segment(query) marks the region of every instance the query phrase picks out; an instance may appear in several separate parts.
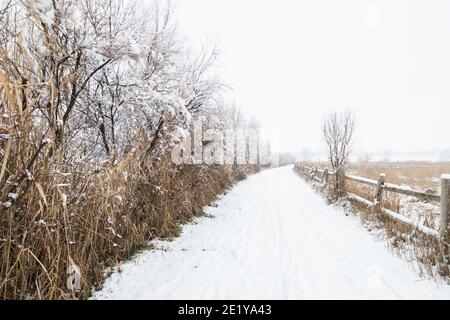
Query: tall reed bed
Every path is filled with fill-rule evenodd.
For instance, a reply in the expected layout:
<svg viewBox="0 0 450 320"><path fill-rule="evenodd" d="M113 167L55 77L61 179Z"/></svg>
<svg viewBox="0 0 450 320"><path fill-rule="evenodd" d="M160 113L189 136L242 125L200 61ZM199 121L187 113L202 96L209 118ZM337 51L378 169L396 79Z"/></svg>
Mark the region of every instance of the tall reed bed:
<svg viewBox="0 0 450 320"><path fill-rule="evenodd" d="M0 296L4 299L68 299L88 297L92 288L101 284L105 268L113 266L128 258L139 249L144 248L152 238L178 235L180 224L202 214L202 207L210 203L240 178L255 171L255 167L235 168L228 166L174 166L167 155L161 159L155 160L146 156L146 147L150 143L144 139L136 141L136 147L122 160L114 163L106 162L100 167L90 165L78 166L78 172L58 161L50 141L42 141L39 136L40 124L23 109L20 103L20 86L9 83L2 76L2 85L6 90L5 98L10 109L2 124L2 150L0 184L1 194L0 225ZM78 266L81 272L82 290L76 293L67 286L69 266Z"/></svg>
<svg viewBox="0 0 450 320"><path fill-rule="evenodd" d="M221 97L223 86L211 70L217 57L217 48L206 45L194 55L180 39L169 3L145 1L141 2L114 0L47 1L41 0L0 1L0 299L67 299L88 297L92 288L101 284L105 268L117 265L141 248L145 248L151 239L176 235L180 229L180 224L202 214L202 208L235 182L256 170L255 166L197 165L178 166L171 162L170 152L182 135L192 131L196 120L205 118L205 129L222 132L229 126L235 130L248 128L250 122L244 119L237 108L229 108ZM81 281L81 288L72 285L74 272Z"/></svg>

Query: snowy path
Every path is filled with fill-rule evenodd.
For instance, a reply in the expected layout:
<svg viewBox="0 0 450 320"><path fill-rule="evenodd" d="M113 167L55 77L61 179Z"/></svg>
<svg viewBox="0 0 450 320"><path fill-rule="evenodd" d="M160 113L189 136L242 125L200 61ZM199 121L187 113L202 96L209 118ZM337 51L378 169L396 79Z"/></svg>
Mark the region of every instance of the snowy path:
<svg viewBox="0 0 450 320"><path fill-rule="evenodd" d="M122 272L113 274L106 282L104 289L93 296L98 299L348 299L450 298L450 286L422 279L414 272L409 264L394 256L385 246L384 241L378 241L363 228L356 218L346 217L342 210L331 207L292 171L292 166L262 172L237 185L219 201L216 208L206 208L206 212L215 218L198 218L197 223L185 226L182 236L171 242L156 241L157 249L141 254L132 261L123 265Z"/></svg>

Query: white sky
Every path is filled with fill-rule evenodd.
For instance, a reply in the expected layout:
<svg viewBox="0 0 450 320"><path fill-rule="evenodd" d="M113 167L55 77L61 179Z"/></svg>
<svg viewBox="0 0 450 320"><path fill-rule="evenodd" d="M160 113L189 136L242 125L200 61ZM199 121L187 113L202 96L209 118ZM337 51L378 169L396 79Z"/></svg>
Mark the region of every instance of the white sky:
<svg viewBox="0 0 450 320"><path fill-rule="evenodd" d="M223 79L233 87L236 100L243 109L257 117L264 128L281 141L280 148L284 151L296 151L306 148L318 151L321 147L321 121L326 111L350 107L356 110L358 122L356 149L367 151L396 150L403 151L421 151L433 149L446 149L450 146L450 1L446 0L275 0L177 0L175 4L180 30L193 45L202 40L218 38L221 45L220 73Z"/></svg>

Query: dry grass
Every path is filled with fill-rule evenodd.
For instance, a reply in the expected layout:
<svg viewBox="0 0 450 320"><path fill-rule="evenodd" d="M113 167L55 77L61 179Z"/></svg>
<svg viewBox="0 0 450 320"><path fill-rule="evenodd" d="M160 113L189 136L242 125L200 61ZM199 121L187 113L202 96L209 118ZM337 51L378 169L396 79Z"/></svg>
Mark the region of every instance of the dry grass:
<svg viewBox="0 0 450 320"><path fill-rule="evenodd" d="M363 206L359 203L354 201L350 201L352 204L351 209L355 214L359 216L363 224L369 232L375 234L381 239L386 241L390 249L401 258L413 264L421 277L436 277L448 280L450 276L450 271L449 264L450 260L448 240L438 240L437 238L424 234L410 226L393 219L382 213L374 211L370 208Z"/></svg>
<svg viewBox="0 0 450 320"><path fill-rule="evenodd" d="M431 193L440 193L440 175L450 172L450 163L444 163L406 162L404 163L352 163L347 166L347 174L351 174L376 180L382 172L386 175L386 182L403 186L407 186L415 190ZM438 228L438 223L440 211L438 203L420 201L414 197L410 197L390 192L384 192L382 202L383 206L393 211L398 212L431 228ZM375 194L375 188L367 186L351 181L346 181L346 191L355 194L372 201ZM328 165L324 163L309 163L308 166L313 167L325 168Z"/></svg>
<svg viewBox="0 0 450 320"><path fill-rule="evenodd" d="M71 187L77 185L78 179L88 176L86 172L63 177L55 173L45 156L33 165L33 172L39 172L33 179L20 182L21 191L19 197L9 209L3 208L0 220L0 258L2 264L0 290L1 297L5 299L21 299L31 297L37 299L67 299L88 297L92 287L102 283L105 268L116 265L147 245L150 240L156 237L170 237L178 234L180 224L202 214L202 208L236 181L236 173L228 167L174 167L168 160L155 166L148 163L141 163L139 150L117 166L105 167L101 172L87 180L79 191ZM83 292L77 293L68 290L66 284L68 266L74 264L81 268ZM18 165L15 153L6 163L9 172ZM3 197L8 194L9 184L2 185Z"/></svg>
<svg viewBox="0 0 450 320"><path fill-rule="evenodd" d="M324 195L329 203L350 202L351 205L344 205L347 209L359 217L368 231L387 241L390 248L400 257L414 264L421 276L441 277L448 280L450 276L449 264L450 260L450 239L438 239L424 234L412 227L363 205L358 202L337 197L331 189L313 183L317 191ZM387 172L392 174L396 173L402 177L395 180L386 180L392 183L398 183L406 180L405 175L409 173L413 176L414 181L421 182L420 187L429 186L426 181L432 181L432 176L439 176L450 167L445 164L406 164L404 169L401 164L372 164L357 165L353 164L351 173L375 179L381 173ZM429 207L437 207L433 204L421 203L413 200L409 197L403 199L398 195L385 193L382 206L406 215L408 210L414 210L415 214L422 215L421 223L435 229L436 211ZM347 181L345 187L347 192L353 193L373 201L375 193L374 188ZM325 168L326 164L309 164L306 166ZM297 170L298 173L312 183L311 179L303 175L301 171Z"/></svg>
<svg viewBox="0 0 450 320"><path fill-rule="evenodd" d="M432 193L440 193L440 175L450 172L450 164L446 163L361 163L359 164L350 164L347 170L349 173L373 179L377 179L382 172L386 175L386 182L409 187L415 190ZM389 192L385 192L383 198L383 206L389 209L403 214L427 226L437 229L440 211L438 203L420 201L412 197L409 197ZM363 186L350 181L347 186L348 191L360 195L369 200L373 199L374 192L373 188Z"/></svg>
<svg viewBox="0 0 450 320"><path fill-rule="evenodd" d="M92 288L101 285L106 269L117 265L141 249L148 247L149 241L157 237L174 237L180 232L180 224L202 214L202 208L237 181L258 169L250 166L175 166L171 161L169 151L174 141L172 136L179 126L190 129L185 117L175 118L183 112L165 112L161 101L146 101L146 114L130 111L144 108L139 100L135 106L130 102L119 121L114 115L118 107L110 109L109 121L114 129L109 138L117 148L106 151L105 123L88 123L101 114L93 112L89 106L93 93L88 92L87 85L106 84L105 75L100 79L94 77L109 62L115 60L114 55L91 58L96 49L84 47L81 43L95 43L97 31L85 40L83 30L88 30L87 15L75 26L72 22L72 12L80 20L75 1L52 1L57 17L51 27L40 19L33 6L25 6L19 0L7 15L0 11L0 258L0 299L75 299L89 297ZM171 68L162 67L157 74L158 83L165 80L170 81L171 95L179 94L173 73L175 69L185 69L187 61L181 62L183 68L174 67L172 59L164 56ZM68 268L75 265L81 270L81 292L75 292L67 286ZM118 85L108 85L111 101L100 93L94 98L105 99L113 105L129 97L117 90ZM195 100L197 108L203 107L207 98L213 98L213 89L202 91L196 87L200 100ZM154 87L153 79L141 79L143 87L132 92L140 93ZM156 41L172 42L159 37L175 37L160 30L152 41L152 55ZM144 55L150 69L155 66ZM196 75L203 85L206 80ZM103 142L98 132L103 132ZM203 72L208 67L201 65ZM23 40L23 32L28 36Z"/></svg>
<svg viewBox="0 0 450 320"><path fill-rule="evenodd" d="M348 172L353 174L370 178L377 179L380 173L385 173L387 182L399 185L406 185L410 186L414 189L423 190L438 191L440 186L440 175L450 173L450 163L445 163L407 162L405 163L353 163L348 166Z"/></svg>
<svg viewBox="0 0 450 320"><path fill-rule="evenodd" d="M425 191L429 189L435 191L439 190L441 175L450 173L450 163L416 162L390 163L368 163L350 163L347 167L347 173L377 180L379 176L383 172L386 176L386 182L399 185L407 185L415 189ZM329 164L325 163L305 163L308 167L331 168Z"/></svg>
<svg viewBox="0 0 450 320"><path fill-rule="evenodd" d="M88 177L87 172L63 177L55 173L45 156L33 165L34 180L25 180L20 183L21 191L19 197L10 208L2 210L0 225L0 260L2 264L0 290L1 297L5 299L21 299L31 297L37 299L62 299L85 298L89 296L91 288L102 283L105 268L116 265L147 245L150 240L156 237L170 237L178 234L180 224L202 214L202 208L236 181L236 173L229 167L175 167L168 161L155 165L139 162L140 152L138 151L116 166L104 168L101 172L84 182L81 191L73 188L81 177ZM73 264L80 266L82 277L82 292L76 293L69 290L66 285L68 266ZM18 165L13 155L7 162L8 172ZM2 185L3 197L8 193L9 184Z"/></svg>
<svg viewBox="0 0 450 320"><path fill-rule="evenodd" d="M102 284L105 269L116 265L133 255L137 250L147 247L149 241L157 237L168 237L177 235L180 229L179 225L202 214L202 209L236 181L255 171L255 167L203 166L173 166L169 154L154 156L148 152L150 143L146 135L137 136L133 145L135 149L116 161L107 161L100 167L87 163L72 162L68 160L77 155L76 151L65 145L56 148L54 140L44 138L49 128L34 112L33 85L21 86L0 70L0 103L6 115L0 118L0 292L0 299L75 299L89 297L92 288ZM77 293L67 287L68 266L77 265L81 269L82 291Z"/></svg>

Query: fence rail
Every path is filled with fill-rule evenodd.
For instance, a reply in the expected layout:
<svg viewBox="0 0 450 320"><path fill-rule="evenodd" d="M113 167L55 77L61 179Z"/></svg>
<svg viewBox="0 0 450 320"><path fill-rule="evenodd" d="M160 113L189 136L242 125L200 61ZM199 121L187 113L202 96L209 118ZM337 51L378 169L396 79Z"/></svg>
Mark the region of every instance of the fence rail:
<svg viewBox="0 0 450 320"><path fill-rule="evenodd" d="M353 175L344 175L345 179L357 183L376 188L376 192L373 201L368 200L352 193L346 193L350 198L369 207L377 208L382 212L390 217L412 226L424 233L435 237L448 235L448 226L450 211L450 175L443 175L441 179L441 194L431 194L413 190L409 188L384 182L386 178L384 174L380 174L379 179L377 180L367 178ZM440 202L441 206L440 221L440 226L439 231L416 223L410 219L400 214L382 207L381 204L382 195L384 191L410 196L427 201ZM323 183L328 184L330 181L329 177L337 175L332 170L309 167L297 162L295 166L296 169L307 175L314 180Z"/></svg>

